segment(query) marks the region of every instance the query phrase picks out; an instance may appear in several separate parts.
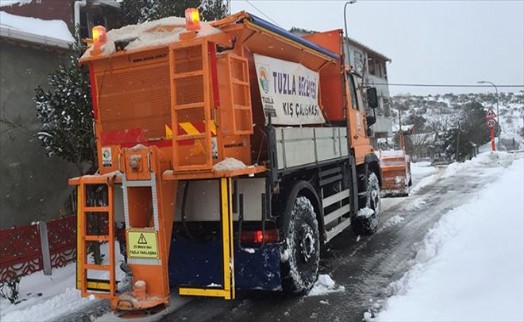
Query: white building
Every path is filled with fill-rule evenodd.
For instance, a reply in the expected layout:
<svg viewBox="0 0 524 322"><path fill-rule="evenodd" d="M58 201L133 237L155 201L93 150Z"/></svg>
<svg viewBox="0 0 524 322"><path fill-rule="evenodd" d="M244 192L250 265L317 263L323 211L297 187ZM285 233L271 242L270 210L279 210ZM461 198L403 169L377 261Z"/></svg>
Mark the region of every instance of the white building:
<svg viewBox="0 0 524 322"><path fill-rule="evenodd" d="M386 63L391 61L391 59L376 51L350 38L345 38L349 43L349 55L346 55L346 62L350 65L360 74L364 76L364 86L369 86L377 88L377 93L379 100L379 108L376 109L376 123L372 126L374 142L379 138L385 138L392 135L392 123L390 109L390 99Z"/></svg>

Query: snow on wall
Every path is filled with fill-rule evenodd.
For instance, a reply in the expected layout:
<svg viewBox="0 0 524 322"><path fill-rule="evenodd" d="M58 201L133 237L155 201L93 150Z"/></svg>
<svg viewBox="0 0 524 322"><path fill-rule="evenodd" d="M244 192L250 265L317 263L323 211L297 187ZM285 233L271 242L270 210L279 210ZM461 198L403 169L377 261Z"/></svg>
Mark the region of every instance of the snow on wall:
<svg viewBox="0 0 524 322"><path fill-rule="evenodd" d="M44 37L52 39L55 39L71 43L75 41L65 22L61 20L44 20L36 18L26 17L19 16L0 11L0 28ZM5 3L2 0L2 5Z"/></svg>
<svg viewBox="0 0 524 322"><path fill-rule="evenodd" d="M34 0L1 0L0 3L0 7L9 7L14 5L17 4L20 6L31 3Z"/></svg>

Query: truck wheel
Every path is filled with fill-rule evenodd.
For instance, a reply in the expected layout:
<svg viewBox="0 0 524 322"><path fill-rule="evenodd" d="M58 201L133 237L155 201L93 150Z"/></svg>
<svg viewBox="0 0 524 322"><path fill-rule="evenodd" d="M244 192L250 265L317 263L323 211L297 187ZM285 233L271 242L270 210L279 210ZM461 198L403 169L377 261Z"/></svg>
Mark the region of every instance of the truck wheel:
<svg viewBox="0 0 524 322"><path fill-rule="evenodd" d="M285 242L282 246L282 261L281 265L282 279L282 287L284 292L290 294L303 294L310 290L314 284L318 276L320 249L319 229L314 209L309 199L303 196L297 196L291 210L289 226Z"/></svg>
<svg viewBox="0 0 524 322"><path fill-rule="evenodd" d="M365 211L360 210L358 215L357 215L352 223L353 230L356 234L363 235L369 235L373 233L377 230L378 226L381 207L380 192L380 187L378 179L375 173L371 172L368 175L368 181L366 197L366 201L365 208L370 208L374 213L367 215Z"/></svg>

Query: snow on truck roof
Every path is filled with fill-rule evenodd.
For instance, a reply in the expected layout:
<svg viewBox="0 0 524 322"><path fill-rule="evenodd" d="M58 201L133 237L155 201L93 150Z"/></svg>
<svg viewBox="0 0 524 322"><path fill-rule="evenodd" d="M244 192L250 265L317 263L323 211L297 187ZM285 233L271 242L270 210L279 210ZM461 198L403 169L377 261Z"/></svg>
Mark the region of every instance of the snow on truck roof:
<svg viewBox="0 0 524 322"><path fill-rule="evenodd" d="M399 158L405 157L405 151L403 150L380 150L379 155L380 153L380 157L385 158Z"/></svg>
<svg viewBox="0 0 524 322"><path fill-rule="evenodd" d="M168 17L161 19L134 25L128 25L118 29L114 29L107 32L107 43L101 46L101 53L97 55L92 55L92 46L85 52L81 60L87 60L107 57L117 52L115 42L119 42L128 43L125 47L125 52L136 52L148 48L161 47L180 40L180 34L186 31L186 24L184 18L176 17ZM219 29L212 27L208 22L200 22L201 29L196 34L196 38L222 33Z"/></svg>

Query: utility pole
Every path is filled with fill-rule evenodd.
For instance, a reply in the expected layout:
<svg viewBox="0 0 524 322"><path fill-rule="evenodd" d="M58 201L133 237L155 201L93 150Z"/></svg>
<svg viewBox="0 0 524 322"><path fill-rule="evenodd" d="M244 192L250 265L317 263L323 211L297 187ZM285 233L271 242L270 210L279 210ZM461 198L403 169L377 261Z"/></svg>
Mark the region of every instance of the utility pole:
<svg viewBox="0 0 524 322"><path fill-rule="evenodd" d="M349 38L347 28L347 20L346 9L348 4L352 4L358 2L355 0L351 0L347 2L346 2L344 6L344 21L345 35L346 49L347 61L348 65L351 65L350 60L350 55Z"/></svg>

